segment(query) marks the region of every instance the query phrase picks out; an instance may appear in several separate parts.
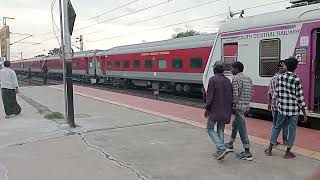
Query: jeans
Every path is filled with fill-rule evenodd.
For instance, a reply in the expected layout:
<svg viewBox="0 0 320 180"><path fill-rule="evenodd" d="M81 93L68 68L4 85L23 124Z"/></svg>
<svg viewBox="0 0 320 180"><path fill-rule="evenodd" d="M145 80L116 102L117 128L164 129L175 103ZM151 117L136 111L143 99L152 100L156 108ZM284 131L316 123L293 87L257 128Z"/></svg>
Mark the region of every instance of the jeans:
<svg viewBox="0 0 320 180"><path fill-rule="evenodd" d="M272 132L271 143L274 145L276 145L277 139L279 135L281 130L285 124L286 120L288 123L288 146L286 147L291 148L292 148L294 144L296 134L296 130L299 117L298 115L288 116L278 113L277 121L275 126L272 128Z"/></svg>
<svg viewBox="0 0 320 180"><path fill-rule="evenodd" d="M288 138L288 121L286 121L288 120L284 121L284 124L282 130L283 140L287 140ZM273 120L272 124L272 128L276 126L278 115L278 111L272 111Z"/></svg>
<svg viewBox="0 0 320 180"><path fill-rule="evenodd" d="M218 151L219 150L223 150L225 149L224 140L224 135L225 123L215 122L209 121L208 119L207 126L207 131L209 136L216 145ZM217 129L218 130L214 131L214 127L216 123L217 125Z"/></svg>
<svg viewBox="0 0 320 180"><path fill-rule="evenodd" d="M244 148L249 148L250 146L248 135L245 122L245 112L241 110L235 110L235 118L232 124L232 132L230 142L235 142L236 136L237 136L237 132L239 131L240 137Z"/></svg>

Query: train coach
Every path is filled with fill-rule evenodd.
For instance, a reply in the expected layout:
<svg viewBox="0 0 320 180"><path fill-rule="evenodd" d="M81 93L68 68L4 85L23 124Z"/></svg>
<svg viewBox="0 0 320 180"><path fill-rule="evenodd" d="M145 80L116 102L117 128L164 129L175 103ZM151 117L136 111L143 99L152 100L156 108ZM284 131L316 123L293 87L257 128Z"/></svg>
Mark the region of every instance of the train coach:
<svg viewBox="0 0 320 180"><path fill-rule="evenodd" d="M128 87L131 86L140 86L154 89L171 90L179 92L199 92L203 90L202 81L202 75L210 53L215 38L215 34L207 34L203 35L176 39L146 43L125 46L117 47L104 51L99 52L96 56L100 58L95 62L90 63L89 72L96 72L96 76L98 77L98 82L103 83L113 83L118 82L120 86Z"/></svg>
<svg viewBox="0 0 320 180"><path fill-rule="evenodd" d="M203 91L202 78L204 69L210 54L215 37L215 34L205 34L203 35L153 42L130 45L115 47L108 50L95 50L75 53L72 60L73 68L73 79L86 82L116 85L123 87L137 86L151 88L157 90L167 90L190 93ZM44 61L48 63L49 76L53 78L62 78L62 63L59 56L35 58L12 62L13 69L20 73L26 73L30 67L33 75L41 76L41 67Z"/></svg>
<svg viewBox="0 0 320 180"><path fill-rule="evenodd" d="M231 20L222 24L219 30L209 59L203 77L204 87L207 87L209 78L213 75L212 66L216 60L222 60L225 64L226 69L230 71L230 65L235 61L241 61L245 67L245 74L249 76L253 79L254 87L254 93L253 102L251 106L258 109L267 109L267 97L268 85L271 79L278 70L278 61L293 56L299 60L299 64L296 73L301 77L307 106L310 112L309 115L315 117L320 117L319 110L320 112L320 6L319 1L292 1L293 5L287 9L275 12ZM234 48L233 55L226 52L229 48ZM231 78L231 73L226 72L227 76Z"/></svg>

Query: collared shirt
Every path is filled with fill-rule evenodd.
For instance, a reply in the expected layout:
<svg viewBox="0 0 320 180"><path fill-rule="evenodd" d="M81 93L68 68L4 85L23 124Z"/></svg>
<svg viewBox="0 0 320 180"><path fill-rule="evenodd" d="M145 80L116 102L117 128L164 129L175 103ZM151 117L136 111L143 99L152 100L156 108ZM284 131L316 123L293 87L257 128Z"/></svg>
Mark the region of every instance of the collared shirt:
<svg viewBox="0 0 320 180"><path fill-rule="evenodd" d="M232 112L232 85L229 79L222 74L219 73L214 75L214 76L210 78L207 91L206 100L207 106L206 104L206 109L208 112L208 116L209 114L208 120L214 122L222 122L227 124L230 123L231 116Z"/></svg>
<svg viewBox="0 0 320 180"><path fill-rule="evenodd" d="M246 112L249 111L250 107L250 103L252 99L253 91L253 85L252 81L250 77L246 76L241 72L234 76L232 80L233 94L233 109L238 110L242 110Z"/></svg>
<svg viewBox="0 0 320 180"><path fill-rule="evenodd" d="M277 79L275 91L276 91L274 99L275 98L279 99L277 105L279 113L283 114L288 116L299 115L300 111L300 110L304 112L306 107L304 97L303 89L301 80L295 73L291 72L286 72L286 73L279 75Z"/></svg>
<svg viewBox="0 0 320 180"><path fill-rule="evenodd" d="M268 95L268 99L271 98L271 110L274 111L278 111L277 105L278 101L277 97L276 99L274 94L275 92L275 90L277 79L281 73L276 73L274 77L271 80L269 86Z"/></svg>
<svg viewBox="0 0 320 180"><path fill-rule="evenodd" d="M0 70L0 82L1 88L12 89L16 89L17 86L18 88L18 83L15 71L11 70L10 68L4 67L4 68Z"/></svg>

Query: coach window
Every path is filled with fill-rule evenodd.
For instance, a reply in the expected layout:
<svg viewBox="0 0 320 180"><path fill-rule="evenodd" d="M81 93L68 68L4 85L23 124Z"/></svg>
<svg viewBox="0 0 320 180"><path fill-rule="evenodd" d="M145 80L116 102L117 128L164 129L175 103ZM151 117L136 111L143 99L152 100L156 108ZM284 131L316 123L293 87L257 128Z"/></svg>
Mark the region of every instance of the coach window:
<svg viewBox="0 0 320 180"><path fill-rule="evenodd" d="M232 63L236 61L237 60L238 52L238 43L227 43L229 44L224 44L223 49L223 57L224 67L226 71L231 71L231 67Z"/></svg>
<svg viewBox="0 0 320 180"><path fill-rule="evenodd" d="M120 68L120 61L115 61L115 68Z"/></svg>
<svg viewBox="0 0 320 180"><path fill-rule="evenodd" d="M112 68L112 62L111 61L107 61L107 68Z"/></svg>
<svg viewBox="0 0 320 180"><path fill-rule="evenodd" d="M190 61L190 68L193 69L201 69L202 68L202 64L203 62L202 58L191 58Z"/></svg>
<svg viewBox="0 0 320 180"><path fill-rule="evenodd" d="M130 68L130 65L128 60L124 61L124 68L126 68L126 69Z"/></svg>
<svg viewBox="0 0 320 180"><path fill-rule="evenodd" d="M174 58L173 60L172 67L175 69L182 69L183 67L183 59L181 58Z"/></svg>
<svg viewBox="0 0 320 180"><path fill-rule="evenodd" d="M80 66L80 63L72 63L73 68L76 68Z"/></svg>
<svg viewBox="0 0 320 180"><path fill-rule="evenodd" d="M152 60L145 60L145 68L147 69L151 69L152 67Z"/></svg>
<svg viewBox="0 0 320 180"><path fill-rule="evenodd" d="M158 62L158 68L161 69L166 69L167 67L167 61L164 59L159 59Z"/></svg>
<svg viewBox="0 0 320 180"><path fill-rule="evenodd" d="M281 43L280 39L266 39L260 41L260 64L259 73L261 77L271 77L275 75L278 71L278 63L280 60Z"/></svg>
<svg viewBox="0 0 320 180"><path fill-rule="evenodd" d="M134 60L134 67L135 69L139 69L140 67L140 60Z"/></svg>

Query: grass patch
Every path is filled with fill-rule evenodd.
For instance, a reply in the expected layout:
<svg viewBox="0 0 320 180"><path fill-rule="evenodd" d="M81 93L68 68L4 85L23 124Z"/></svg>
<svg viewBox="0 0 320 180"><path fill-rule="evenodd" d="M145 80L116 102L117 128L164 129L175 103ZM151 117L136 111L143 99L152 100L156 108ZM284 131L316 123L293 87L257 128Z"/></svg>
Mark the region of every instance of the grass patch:
<svg viewBox="0 0 320 180"><path fill-rule="evenodd" d="M52 112L44 116L45 118L51 120L55 120L64 119L64 115L62 113L58 112Z"/></svg>

